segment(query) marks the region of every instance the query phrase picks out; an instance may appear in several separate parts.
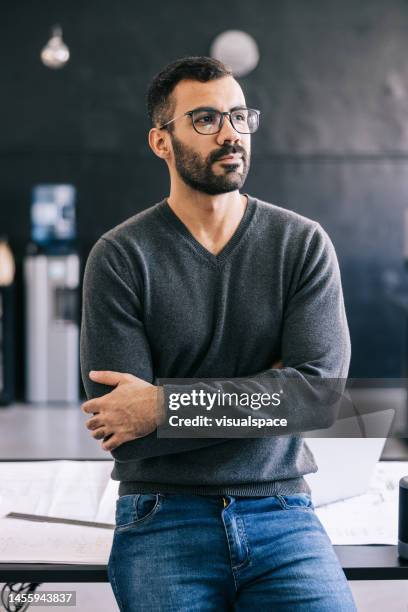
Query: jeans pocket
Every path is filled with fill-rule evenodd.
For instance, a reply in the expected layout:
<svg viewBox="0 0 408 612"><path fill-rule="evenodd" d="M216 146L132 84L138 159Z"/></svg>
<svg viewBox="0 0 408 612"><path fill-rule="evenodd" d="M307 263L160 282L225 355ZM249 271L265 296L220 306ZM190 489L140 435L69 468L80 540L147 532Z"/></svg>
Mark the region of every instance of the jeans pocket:
<svg viewBox="0 0 408 612"><path fill-rule="evenodd" d="M153 518L161 507L163 496L159 493L148 493L144 494L136 494L120 496L116 502L116 514L115 518L116 526L116 531L119 532L135 527Z"/></svg>
<svg viewBox="0 0 408 612"><path fill-rule="evenodd" d="M314 506L311 498L309 494L303 493L291 495L276 495L281 505L282 509L287 510L295 509L300 510L314 510Z"/></svg>

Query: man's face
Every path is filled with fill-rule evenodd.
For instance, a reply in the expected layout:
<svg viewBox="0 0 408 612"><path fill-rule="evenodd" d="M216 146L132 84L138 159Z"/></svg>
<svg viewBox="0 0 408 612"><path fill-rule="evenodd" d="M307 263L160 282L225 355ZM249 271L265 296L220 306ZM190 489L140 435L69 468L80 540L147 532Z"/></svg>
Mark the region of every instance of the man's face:
<svg viewBox="0 0 408 612"><path fill-rule="evenodd" d="M190 116L182 116L173 123L170 135L174 156L174 164L179 175L185 183L195 190L212 195L230 192L242 188L250 167L250 134L239 134L231 125L229 118L225 116L221 131L217 134L200 134L195 131ZM232 76L203 83L196 81L186 80L179 82L172 93L175 104L173 118L200 107L213 108L222 112L247 105L241 88Z"/></svg>

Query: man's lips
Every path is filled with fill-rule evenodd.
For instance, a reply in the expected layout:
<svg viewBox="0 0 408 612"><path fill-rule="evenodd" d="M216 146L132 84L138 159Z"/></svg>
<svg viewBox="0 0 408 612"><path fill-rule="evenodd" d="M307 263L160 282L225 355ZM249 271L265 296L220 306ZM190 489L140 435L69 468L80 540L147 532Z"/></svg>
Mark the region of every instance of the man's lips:
<svg viewBox="0 0 408 612"><path fill-rule="evenodd" d="M235 154L232 154L228 155L218 159L217 161L232 161L237 162L241 161L242 157L241 155Z"/></svg>

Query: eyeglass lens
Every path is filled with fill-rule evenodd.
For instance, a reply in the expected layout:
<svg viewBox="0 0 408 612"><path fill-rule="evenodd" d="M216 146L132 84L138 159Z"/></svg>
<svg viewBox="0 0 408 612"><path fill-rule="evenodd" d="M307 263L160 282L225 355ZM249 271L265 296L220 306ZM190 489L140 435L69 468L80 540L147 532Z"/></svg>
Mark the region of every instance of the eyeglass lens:
<svg viewBox="0 0 408 612"><path fill-rule="evenodd" d="M222 117L222 113L216 110L206 109L202 110L193 111L192 118L195 129L200 133L205 134L213 134L220 131ZM231 122L235 130L240 133L254 133L258 127L258 114L255 110L249 109L238 109L231 112Z"/></svg>

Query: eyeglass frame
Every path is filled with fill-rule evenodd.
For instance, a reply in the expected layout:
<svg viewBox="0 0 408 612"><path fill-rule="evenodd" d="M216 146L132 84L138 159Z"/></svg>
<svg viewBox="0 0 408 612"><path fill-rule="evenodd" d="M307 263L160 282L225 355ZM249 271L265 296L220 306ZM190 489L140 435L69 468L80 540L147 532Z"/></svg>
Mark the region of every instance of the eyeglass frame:
<svg viewBox="0 0 408 612"><path fill-rule="evenodd" d="M259 126L259 119L261 111L257 109L241 106L243 107L238 106L228 111L223 112L216 109L212 107L198 107L182 114L176 117L162 125L157 129L164 129L170 124L182 117L186 116L190 116L191 118L193 128L198 134L203 135L214 135L220 133L222 129L224 122L225 116L228 116L231 125L235 131L239 134L252 134L256 132ZM215 132L210 133L206 134L198 131L194 124L193 117L193 113L200 110L203 111L207 110L210 111L215 111L220 114L221 118L220 117L219 129ZM235 127L231 118L231 113L239 110L249 110L257 112L258 122L257 129L253 132L239 132Z"/></svg>

